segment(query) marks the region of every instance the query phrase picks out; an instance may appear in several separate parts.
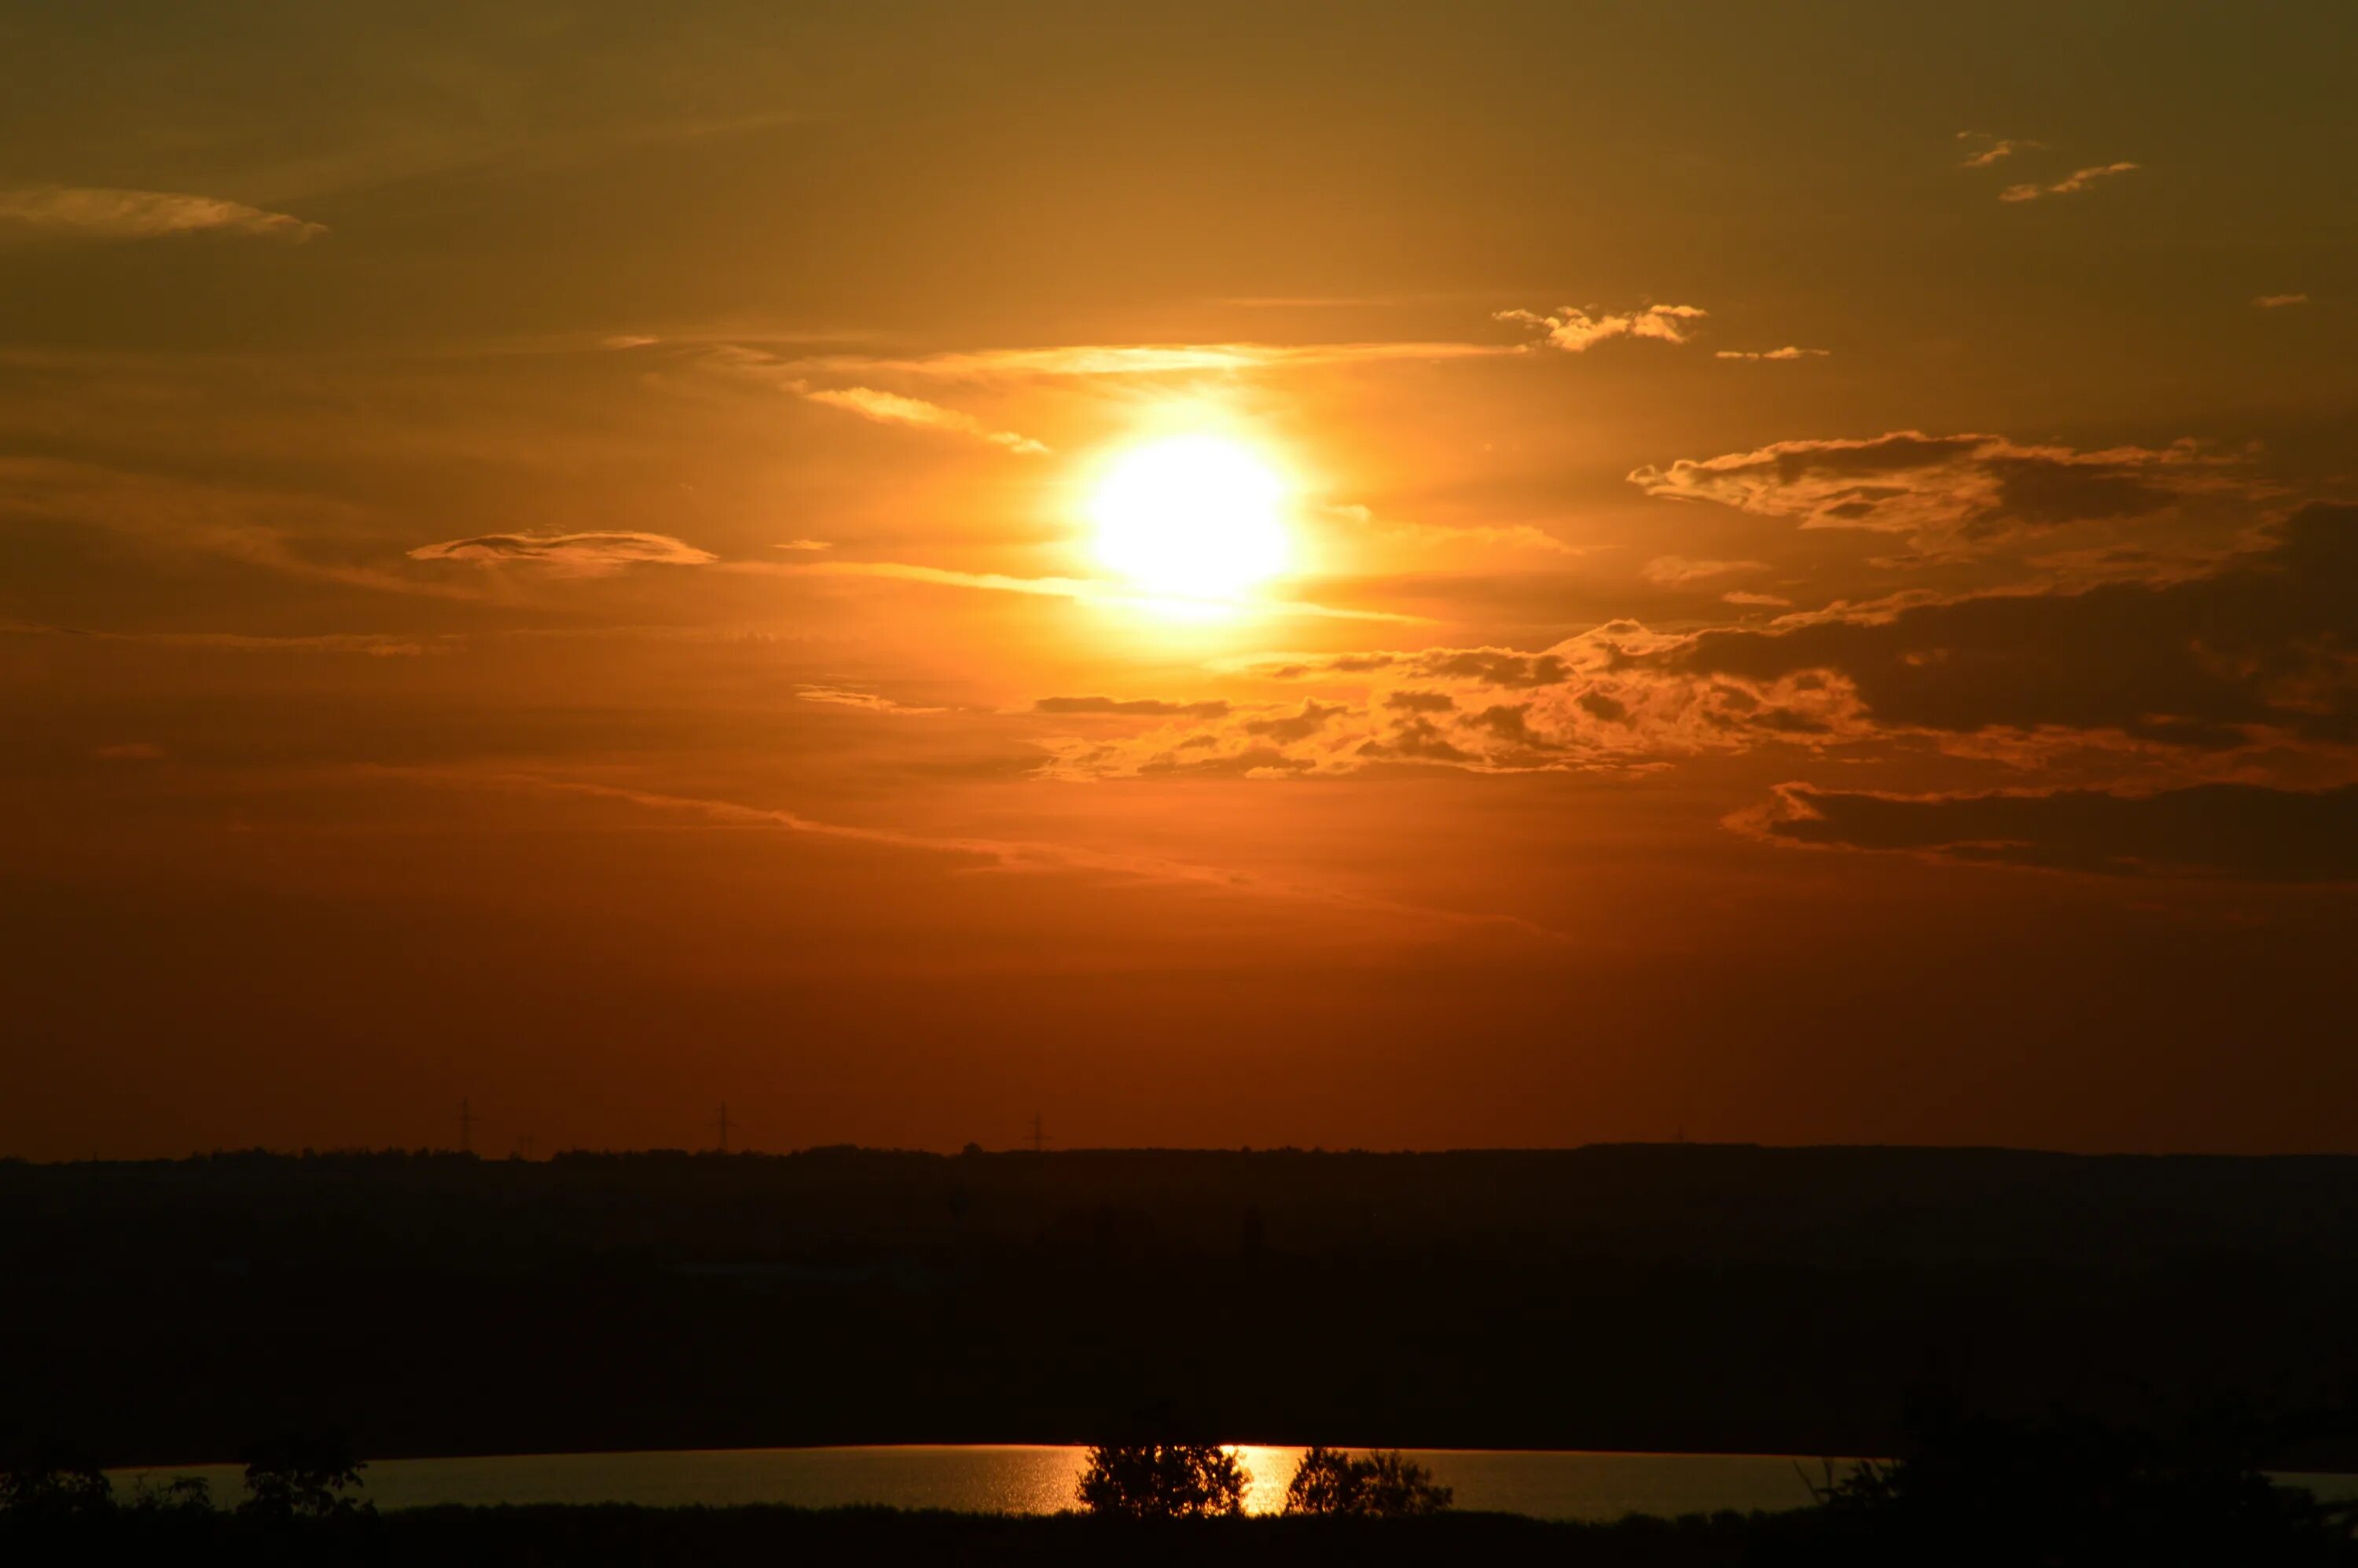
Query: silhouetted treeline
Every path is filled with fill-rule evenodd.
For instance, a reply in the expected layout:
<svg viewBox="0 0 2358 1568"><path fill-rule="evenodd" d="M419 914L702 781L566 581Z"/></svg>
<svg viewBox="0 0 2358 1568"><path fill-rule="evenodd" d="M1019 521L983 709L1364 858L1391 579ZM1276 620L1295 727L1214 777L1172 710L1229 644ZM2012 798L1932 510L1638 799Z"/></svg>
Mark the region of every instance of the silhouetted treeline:
<svg viewBox="0 0 2358 1568"><path fill-rule="evenodd" d="M2228 1406L2271 1423L2284 1462L2358 1458L2346 1421L2358 1362L2358 1160L2079 1157L2004 1152L1644 1146L1528 1153L1101 1152L1026 1154L570 1155L535 1163L441 1155L227 1155L175 1162L0 1166L0 1423L78 1443L114 1463L222 1459L254 1432L346 1427L364 1454L919 1441L1096 1441L1150 1410L1179 1438L1388 1446L1532 1446L1857 1454L1895 1452L1902 1395L1931 1379L1998 1413L2069 1409L2138 1423Z"/></svg>
<svg viewBox="0 0 2358 1568"><path fill-rule="evenodd" d="M2169 1432L2124 1430L2084 1418L2003 1422L1937 1397L1907 1411L1905 1449L1896 1459L1827 1465L1815 1506L1772 1513L1563 1524L1493 1516L1451 1517L1449 1490L1397 1452L1356 1455L1314 1445L1300 1458L1279 1518L1245 1520L1245 1477L1232 1454L1217 1445L1153 1441L1094 1447L1076 1489L1083 1513L1033 1519L874 1509L560 1508L429 1509L381 1517L360 1495L365 1484L341 1436L284 1437L254 1447L242 1503L220 1509L200 1480L181 1477L159 1490L143 1482L127 1500L88 1462L21 1452L0 1465L0 1561L61 1563L130 1560L336 1565L540 1562L648 1564L793 1560L1140 1563L1547 1561L1600 1564L1740 1564L1761 1568L1970 1568L2031 1563L2051 1568L2358 1568L2358 1504L2327 1504L2262 1472L2249 1425L2212 1421Z"/></svg>

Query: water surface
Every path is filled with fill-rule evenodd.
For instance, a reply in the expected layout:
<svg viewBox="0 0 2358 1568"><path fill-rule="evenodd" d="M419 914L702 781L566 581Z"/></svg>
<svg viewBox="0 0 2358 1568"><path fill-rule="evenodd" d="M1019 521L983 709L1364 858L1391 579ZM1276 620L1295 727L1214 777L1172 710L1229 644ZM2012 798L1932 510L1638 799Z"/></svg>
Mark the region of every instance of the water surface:
<svg viewBox="0 0 2358 1568"><path fill-rule="evenodd" d="M437 1505L628 1503L653 1506L776 1504L813 1507L878 1504L904 1508L1044 1514L1075 1507L1085 1450L1074 1446L914 1445L479 1456L378 1461L365 1469L365 1496L385 1509ZM1804 1477L1822 1479L1821 1462L1770 1455L1671 1454L1549 1451L1410 1450L1408 1454L1455 1490L1456 1507L1566 1519L1607 1520L1633 1512L1667 1516L1726 1509L1779 1509L1807 1506L1812 1500ZM1246 1507L1255 1512L1276 1511L1303 1449L1243 1444L1234 1451L1251 1478ZM119 1492L176 1476L202 1476L224 1504L242 1496L241 1470L232 1465L113 1472ZM2358 1498L2358 1476L2280 1476L2331 1498Z"/></svg>

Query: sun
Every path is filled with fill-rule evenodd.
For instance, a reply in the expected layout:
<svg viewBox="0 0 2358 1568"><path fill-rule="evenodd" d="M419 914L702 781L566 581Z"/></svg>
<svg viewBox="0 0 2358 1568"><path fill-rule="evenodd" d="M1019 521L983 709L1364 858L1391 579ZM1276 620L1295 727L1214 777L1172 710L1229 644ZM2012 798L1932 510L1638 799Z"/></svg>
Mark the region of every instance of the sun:
<svg viewBox="0 0 2358 1568"><path fill-rule="evenodd" d="M1242 442L1218 436L1189 435L1165 438L1130 450L1116 460L1097 487L1087 510L1095 529L1095 553L1101 563L1154 594L1210 600L1232 598L1286 569L1293 550L1285 518L1286 482L1273 468Z"/></svg>

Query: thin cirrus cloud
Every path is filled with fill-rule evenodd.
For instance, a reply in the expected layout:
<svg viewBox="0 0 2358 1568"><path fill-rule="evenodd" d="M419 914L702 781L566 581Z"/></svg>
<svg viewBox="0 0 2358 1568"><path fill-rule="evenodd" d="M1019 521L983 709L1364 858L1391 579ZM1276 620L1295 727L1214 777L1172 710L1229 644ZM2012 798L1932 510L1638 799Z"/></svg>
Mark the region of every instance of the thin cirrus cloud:
<svg viewBox="0 0 2358 1568"><path fill-rule="evenodd" d="M1998 200L2010 203L2027 202L2050 196L2073 194L2085 191L2099 182L2138 169L2141 166L2130 161L2117 161L2111 164L2083 168L2051 184L2022 183L2010 186L2000 191Z"/></svg>
<svg viewBox="0 0 2358 1568"><path fill-rule="evenodd" d="M1553 942L1561 934L1517 916L1442 908L1371 896L1353 891L1262 876L1229 867L1040 841L923 835L897 829L817 821L788 810L750 806L731 801L661 794L595 783L511 773L375 767L370 773L430 784L600 799L647 810L685 815L730 827L761 827L971 862L983 868L1011 873L1064 872L1195 888L1227 896L1300 900L1445 926L1503 927Z"/></svg>
<svg viewBox="0 0 2358 1568"><path fill-rule="evenodd" d="M710 553L667 535L643 532L609 531L564 534L514 534L490 535L420 546L407 552L410 558L424 561L460 561L492 568L517 565L567 577L602 577L642 565L705 566L719 559Z"/></svg>
<svg viewBox="0 0 2358 1568"><path fill-rule="evenodd" d="M1022 577L1001 573L976 572L903 562L838 559L789 562L733 562L722 570L818 577L865 577L957 589L1011 593L1118 607L1156 609L1175 602L1170 596L1158 596L1124 589L1110 582L1059 577ZM1188 600L1177 601L1194 605L1217 605L1261 615L1309 617L1400 623L1424 623L1425 618L1399 612L1334 606L1302 600L1260 600L1246 601Z"/></svg>
<svg viewBox="0 0 2358 1568"><path fill-rule="evenodd" d="M1183 702L1157 699L1119 699L1100 697L1055 697L1039 699L1032 707L1034 713L1058 716L1096 715L1123 717L1186 717L1208 719L1226 717L1230 711L1230 704L1219 699Z"/></svg>
<svg viewBox="0 0 2358 1568"><path fill-rule="evenodd" d="M1397 541L1420 547L1452 547L1466 545L1535 549L1562 555L1580 555L1581 550L1530 524L1473 525L1442 524L1379 519L1370 507L1358 503L1337 503L1324 508L1329 515Z"/></svg>
<svg viewBox="0 0 2358 1568"><path fill-rule="evenodd" d="M833 541L804 537L799 537L779 543L773 547L792 552L821 552L834 548Z"/></svg>
<svg viewBox="0 0 2358 1568"><path fill-rule="evenodd" d="M1206 373L1293 369L1347 364L1494 357L1520 352L1520 346L1452 341L1410 341L1282 344L1239 342L1193 344L1092 344L960 351L902 357L838 354L774 362L777 367L808 374L909 377L941 381L979 382L1065 378L1141 377ZM762 360L757 351L736 347L730 356L739 361Z"/></svg>
<svg viewBox="0 0 2358 1568"><path fill-rule="evenodd" d="M213 232L242 234L301 243L329 232L325 225L228 200L188 193L102 188L38 186L0 190L0 222L54 236L99 240L131 240Z"/></svg>
<svg viewBox="0 0 2358 1568"><path fill-rule="evenodd" d="M2253 302L2255 307L2262 309L2272 309L2303 306L2310 303L2310 297L2305 293L2283 293L2258 296Z"/></svg>
<svg viewBox="0 0 2358 1568"><path fill-rule="evenodd" d="M1774 350L1755 351L1724 350L1716 351L1714 357L1722 360L1764 362L1790 362L1817 357L1827 357L1832 351L1788 345Z"/></svg>
<svg viewBox="0 0 2358 1568"><path fill-rule="evenodd" d="M1045 455L1051 449L1040 441L1013 431L994 430L972 415L911 396L861 386L838 389L802 389L802 395L810 401L846 411L878 423L936 430L971 438L1016 454L1029 456Z"/></svg>
<svg viewBox="0 0 2358 1568"><path fill-rule="evenodd" d="M1696 330L1695 324L1709 314L1704 308L1685 305L1652 305L1627 312L1597 314L1567 305L1548 315L1520 308L1494 311L1494 319L1538 330L1542 342L1567 352L1579 353L1602 341L1623 337L1652 340L1677 345L1690 341Z"/></svg>

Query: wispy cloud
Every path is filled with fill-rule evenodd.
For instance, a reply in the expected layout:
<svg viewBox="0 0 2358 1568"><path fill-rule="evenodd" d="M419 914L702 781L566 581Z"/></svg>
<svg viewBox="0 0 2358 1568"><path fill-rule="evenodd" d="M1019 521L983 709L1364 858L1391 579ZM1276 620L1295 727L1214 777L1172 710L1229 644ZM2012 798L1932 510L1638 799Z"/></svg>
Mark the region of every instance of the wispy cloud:
<svg viewBox="0 0 2358 1568"><path fill-rule="evenodd" d="M638 565L702 566L718 560L717 556L665 535L619 531L565 534L516 534L482 535L416 546L406 553L412 559L461 561L493 567L511 564L530 566L561 577L601 577Z"/></svg>
<svg viewBox="0 0 2358 1568"><path fill-rule="evenodd" d="M1984 132L1965 131L1957 134L1957 140L1969 145L1970 150L1960 167L1970 168L1978 168L1990 167L2018 152L2043 148L2044 144L2035 140L2017 138L2001 138Z"/></svg>
<svg viewBox="0 0 2358 1568"><path fill-rule="evenodd" d="M938 714L948 710L943 708L906 705L873 692L837 687L806 685L797 687L796 697L803 701L850 708L882 714L908 716Z"/></svg>
<svg viewBox="0 0 2358 1568"><path fill-rule="evenodd" d="M1172 608L1227 610L1248 614L1313 617L1403 623L1424 623L1422 617L1393 612L1336 607L1299 600L1225 600L1186 599L1144 594L1108 582L1057 577L1027 578L998 573L981 573L890 561L827 560L792 563L739 562L730 570L815 576L871 577L979 590L1017 593L1114 606L1154 610Z"/></svg>
<svg viewBox="0 0 2358 1568"><path fill-rule="evenodd" d="M1827 357L1831 351L1788 345L1775 350L1757 351L1722 350L1716 351L1714 357L1724 360L1747 361L1788 362L1814 357Z"/></svg>
<svg viewBox="0 0 2358 1568"><path fill-rule="evenodd" d="M2253 302L2257 308L2271 309L2307 305L2310 302L2310 297L2305 293L2282 293L2258 296Z"/></svg>
<svg viewBox="0 0 2358 1568"><path fill-rule="evenodd" d="M39 186L0 189L0 222L19 224L44 233L103 240L135 239L221 231L302 243L329 232L323 224L226 200L186 193L96 188Z"/></svg>
<svg viewBox="0 0 2358 1568"><path fill-rule="evenodd" d="M1648 582L1669 587L1685 587L1722 578L1770 569L1768 563L1754 560L1693 559L1674 555L1667 555L1650 559L1641 569L1641 575Z"/></svg>
<svg viewBox="0 0 2358 1568"><path fill-rule="evenodd" d="M1450 341L1361 341L1300 344L1253 343L1080 345L961 351L909 356L827 355L776 362L778 368L809 374L895 376L974 382L1044 378L1146 376L1270 370L1353 363L1494 357L1520 352L1518 346ZM759 353L740 348L737 354Z"/></svg>
<svg viewBox="0 0 2358 1568"><path fill-rule="evenodd" d="M1583 352L1596 343L1618 337L1650 339L1674 344L1688 342L1695 330L1694 324L1709 313L1704 308L1686 305L1652 305L1627 312L1596 314L1571 306L1559 307L1552 315L1517 308L1494 312L1494 319L1540 330L1545 343L1568 352Z"/></svg>
<svg viewBox="0 0 2358 1568"><path fill-rule="evenodd" d="M1507 929L1552 941L1562 934L1516 916L1444 909L1377 897L1336 888L1260 876L1236 868L1030 840L932 835L821 821L781 809L525 774L469 773L450 770L373 768L371 773L437 784L602 799L650 810L690 815L726 827L771 829L967 860L983 869L1005 872L1066 872L1184 888L1227 896L1273 898L1403 918L1422 924Z"/></svg>
<svg viewBox="0 0 2358 1568"><path fill-rule="evenodd" d="M776 544L773 547L793 552L820 552L833 548L833 542L810 538L796 538Z"/></svg>
<svg viewBox="0 0 2358 1568"><path fill-rule="evenodd" d="M2117 161L2107 165L2083 168L2051 184L2023 183L2007 187L1999 193L1999 200L2006 202L2023 202L2038 200L2047 196L2071 194L2085 191L2100 181L2138 169L2141 166L2130 161Z"/></svg>
<svg viewBox="0 0 2358 1568"><path fill-rule="evenodd" d="M1579 555L1582 551L1530 524L1487 525L1454 525L1379 519L1369 507L1357 503L1341 503L1323 508L1328 514L1403 543L1431 546L1476 545L1534 549L1566 555Z"/></svg>
<svg viewBox="0 0 2358 1568"><path fill-rule="evenodd" d="M914 397L861 386L838 389L801 389L804 396L813 402L848 411L875 422L933 429L970 437L1021 455L1045 455L1050 449L1039 441L1013 431L993 430L972 415Z"/></svg>

